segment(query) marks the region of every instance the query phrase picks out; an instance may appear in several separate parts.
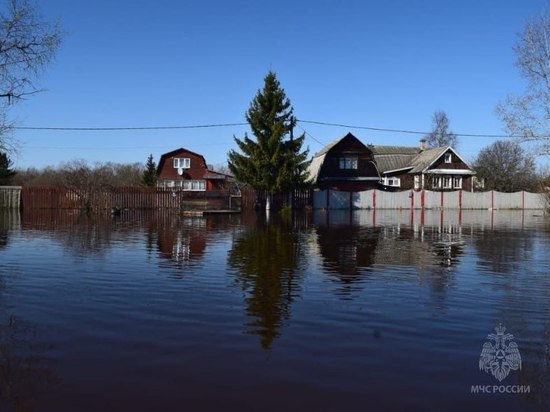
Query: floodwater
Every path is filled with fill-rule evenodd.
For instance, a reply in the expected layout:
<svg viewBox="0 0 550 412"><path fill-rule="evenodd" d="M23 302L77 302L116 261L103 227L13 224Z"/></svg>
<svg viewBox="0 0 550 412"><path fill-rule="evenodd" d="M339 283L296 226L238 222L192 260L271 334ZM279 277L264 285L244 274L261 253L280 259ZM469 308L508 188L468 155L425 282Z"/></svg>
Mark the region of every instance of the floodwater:
<svg viewBox="0 0 550 412"><path fill-rule="evenodd" d="M123 212L121 217L87 217L72 213L39 212L22 214L0 211L0 411L234 411L460 410L550 410L550 218L533 211L420 212L378 211L316 213L285 218L252 214L198 218L179 218L171 214ZM500 376L493 370L479 370L483 346L500 342ZM521 363L505 357L519 353Z"/></svg>

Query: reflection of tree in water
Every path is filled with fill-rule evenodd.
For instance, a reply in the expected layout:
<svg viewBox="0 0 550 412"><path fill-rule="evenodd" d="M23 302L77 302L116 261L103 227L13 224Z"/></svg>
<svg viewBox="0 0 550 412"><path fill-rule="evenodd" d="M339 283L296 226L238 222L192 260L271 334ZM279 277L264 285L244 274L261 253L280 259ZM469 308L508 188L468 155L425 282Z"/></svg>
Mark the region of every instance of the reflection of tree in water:
<svg viewBox="0 0 550 412"><path fill-rule="evenodd" d="M355 287L354 285L363 281L365 277L365 269L372 266L379 238L379 230L374 228L367 228L351 225L339 225L335 226L321 226L316 229L319 248L322 259L322 266L327 272L331 274L331 279L341 285L338 295L349 296Z"/></svg>
<svg viewBox="0 0 550 412"><path fill-rule="evenodd" d="M49 365L49 360L39 355L41 348L35 344L36 332L33 327L16 317L11 316L0 324L0 406L2 410L8 405L9 410L14 410L20 412L33 410L30 405L34 394L43 389L57 380Z"/></svg>
<svg viewBox="0 0 550 412"><path fill-rule="evenodd" d="M248 294L246 298L247 310L248 315L256 319L249 324L250 333L260 335L262 348L269 348L274 340L279 334L278 330L290 315L290 305L299 292L299 284L305 267L303 247L303 235L288 223L274 221L270 223L258 222L248 231L238 236L234 241L232 248L229 252L228 261L229 266L237 270L236 279Z"/></svg>

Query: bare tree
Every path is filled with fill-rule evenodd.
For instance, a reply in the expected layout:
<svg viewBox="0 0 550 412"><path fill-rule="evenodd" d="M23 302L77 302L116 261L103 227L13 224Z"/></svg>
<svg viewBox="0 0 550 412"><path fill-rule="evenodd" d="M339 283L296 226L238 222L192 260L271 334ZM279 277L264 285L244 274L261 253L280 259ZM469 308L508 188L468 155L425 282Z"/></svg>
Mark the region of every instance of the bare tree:
<svg viewBox="0 0 550 412"><path fill-rule="evenodd" d="M513 50L517 56L516 66L520 69L521 74L527 81L527 86L522 96L509 96L497 105L497 113L505 124L506 130L510 135L518 135L520 142L535 141L538 155L550 155L550 22L550 18L543 12L538 18L528 21L519 37L519 41Z"/></svg>
<svg viewBox="0 0 550 412"><path fill-rule="evenodd" d="M9 105L26 96L40 91L35 84L35 80L45 66L51 62L60 43L61 36L59 27L42 20L38 14L36 8L27 0L8 0L0 13L0 151L13 151L13 146L8 138L11 125L7 121L6 111Z"/></svg>
<svg viewBox="0 0 550 412"><path fill-rule="evenodd" d="M449 119L444 111L439 110L434 112L432 119L432 131L428 134L425 137L428 147L438 147L451 146L455 149L458 144L458 140L456 134L449 130Z"/></svg>
<svg viewBox="0 0 550 412"><path fill-rule="evenodd" d="M495 190L503 192L513 192L522 190L535 191L538 189L538 179L535 168L535 162L533 157L525 152L518 142L511 141L496 141L495 143L481 150L474 162L473 167L477 174L477 178L485 179L485 189L490 190Z"/></svg>

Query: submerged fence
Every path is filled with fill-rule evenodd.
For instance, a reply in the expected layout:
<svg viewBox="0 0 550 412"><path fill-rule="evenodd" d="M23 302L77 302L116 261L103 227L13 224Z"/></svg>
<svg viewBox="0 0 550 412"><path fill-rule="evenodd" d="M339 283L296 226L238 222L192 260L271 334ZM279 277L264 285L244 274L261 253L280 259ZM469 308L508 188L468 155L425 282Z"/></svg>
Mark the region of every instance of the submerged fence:
<svg viewBox="0 0 550 412"><path fill-rule="evenodd" d="M19 209L21 204L21 187L17 186L0 186L0 208Z"/></svg>
<svg viewBox="0 0 550 412"><path fill-rule="evenodd" d="M547 195L543 194L526 192L504 193L494 191L484 192L451 191L447 192L421 191L388 192L377 190L371 190L360 192L346 192L326 190L313 192L313 209L542 209L549 207Z"/></svg>
<svg viewBox="0 0 550 412"><path fill-rule="evenodd" d="M240 198L224 191L214 191L194 192L160 189L154 188L126 187L114 188L108 191L92 192L79 192L63 188L51 188L23 187L21 191L21 206L25 209L80 209L89 207L98 210L108 210L113 208L128 209L222 209L240 208Z"/></svg>

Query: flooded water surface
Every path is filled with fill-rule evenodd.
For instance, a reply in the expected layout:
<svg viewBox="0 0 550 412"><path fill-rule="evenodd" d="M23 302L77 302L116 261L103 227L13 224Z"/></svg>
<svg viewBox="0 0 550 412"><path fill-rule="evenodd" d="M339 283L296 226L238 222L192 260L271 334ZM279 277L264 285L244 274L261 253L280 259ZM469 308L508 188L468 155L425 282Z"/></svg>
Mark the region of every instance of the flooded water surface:
<svg viewBox="0 0 550 412"><path fill-rule="evenodd" d="M550 410L550 219L532 211L421 212L377 211L316 213L286 217L250 214L185 219L171 214L123 212L120 217L88 217L73 213L0 213L0 411L88 411L233 410L237 411L456 410Z"/></svg>

